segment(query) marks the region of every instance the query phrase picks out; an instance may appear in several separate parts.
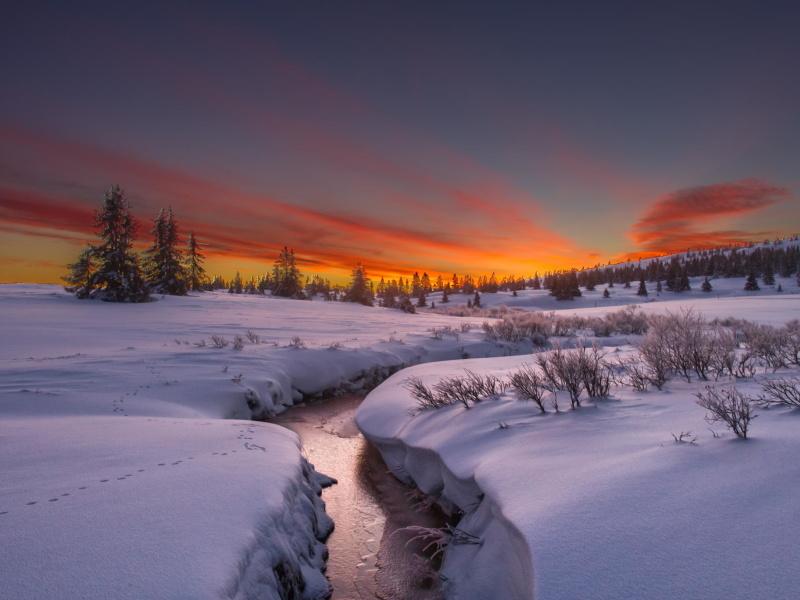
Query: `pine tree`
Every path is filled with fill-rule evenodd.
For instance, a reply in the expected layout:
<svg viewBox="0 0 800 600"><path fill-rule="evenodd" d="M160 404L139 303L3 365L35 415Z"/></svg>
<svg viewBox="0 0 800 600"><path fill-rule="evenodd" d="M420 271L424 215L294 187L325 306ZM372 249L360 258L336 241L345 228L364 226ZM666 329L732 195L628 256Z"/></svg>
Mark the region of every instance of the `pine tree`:
<svg viewBox="0 0 800 600"><path fill-rule="evenodd" d="M605 298L609 298L610 297L610 293L608 288L605 288L603 293L603 297Z"/></svg>
<svg viewBox="0 0 800 600"><path fill-rule="evenodd" d="M767 261L764 270L763 274L762 281L764 285L774 285L775 283L774 271L771 262Z"/></svg>
<svg viewBox="0 0 800 600"><path fill-rule="evenodd" d="M701 285L701 291L706 292L712 292L713 290L712 284L710 282L708 278L709 277L705 277L703 282Z"/></svg>
<svg viewBox="0 0 800 600"><path fill-rule="evenodd" d="M481 299L479 292L476 289L475 294L472 302L472 306L475 308L482 308Z"/></svg>
<svg viewBox="0 0 800 600"><path fill-rule="evenodd" d="M145 251L144 273L152 292L171 295L186 295L188 286L187 281L187 276L183 263L183 256L178 246L179 242L177 225L170 207L166 213L162 207L157 218L153 220L154 226L150 233L154 236L153 245Z"/></svg>
<svg viewBox="0 0 800 600"><path fill-rule="evenodd" d="M679 279L679 288L677 291L681 292L686 291L691 291L691 287L687 271L684 267L681 272Z"/></svg>
<svg viewBox="0 0 800 600"><path fill-rule="evenodd" d="M748 275L745 283L744 290L747 291L756 291L760 290L760 288L755 277L755 273L751 270Z"/></svg>
<svg viewBox="0 0 800 600"><path fill-rule="evenodd" d="M354 302L362 304L366 306L373 306L373 301L374 295L372 290L369 285L370 281L368 277L365 269L362 264L358 262L352 272L353 279L350 287L344 296L344 300L348 302Z"/></svg>
<svg viewBox="0 0 800 600"><path fill-rule="evenodd" d="M230 292L237 294L241 294L243 291L243 282L239 272L237 271L235 276L231 284Z"/></svg>
<svg viewBox="0 0 800 600"><path fill-rule="evenodd" d="M138 227L138 222L131 213L129 204L122 189L118 185L110 188L105 194L101 209L95 210L93 227L102 241L100 245L92 247L91 258L97 268L90 277L85 288L88 292L82 297L97 298L111 302L145 302L149 300L149 290L143 277L138 258L132 251Z"/></svg>
<svg viewBox="0 0 800 600"><path fill-rule="evenodd" d="M92 245L88 245L80 254L78 260L74 263L66 266L70 269L70 273L62 278L67 284L67 291L73 292L77 298L82 299L88 298L91 292L91 282L92 276L96 270L96 266L94 262L94 255L96 250Z"/></svg>
<svg viewBox="0 0 800 600"><path fill-rule="evenodd" d="M273 295L282 297L293 298L303 298L302 285L302 275L296 266L293 249L291 252L287 247L283 248L275 262L273 269L273 285L272 289Z"/></svg>
<svg viewBox="0 0 800 600"><path fill-rule="evenodd" d="M440 303L444 304L450 302L449 299L449 284L447 284L444 288L442 294L442 298Z"/></svg>
<svg viewBox="0 0 800 600"><path fill-rule="evenodd" d="M418 308L427 307L426 295L424 290L421 289L420 291L418 300L416 305Z"/></svg>
<svg viewBox="0 0 800 600"><path fill-rule="evenodd" d="M540 290L541 288L541 283L537 271L531 281L531 289L536 290Z"/></svg>
<svg viewBox="0 0 800 600"><path fill-rule="evenodd" d="M193 291L202 291L205 282L207 278L205 270L202 264L205 258L199 251L200 244L197 242L193 231L190 231L185 256L185 264L188 288Z"/></svg>
<svg viewBox="0 0 800 600"><path fill-rule="evenodd" d="M645 281L644 276L642 276L641 280L640 278L639 286L637 291L637 295L640 296L644 297L648 296L648 292Z"/></svg>

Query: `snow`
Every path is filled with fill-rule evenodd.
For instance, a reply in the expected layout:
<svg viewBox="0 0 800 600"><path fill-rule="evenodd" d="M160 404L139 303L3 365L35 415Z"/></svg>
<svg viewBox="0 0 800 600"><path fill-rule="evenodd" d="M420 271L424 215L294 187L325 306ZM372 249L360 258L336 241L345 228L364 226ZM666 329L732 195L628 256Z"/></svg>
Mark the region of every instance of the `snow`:
<svg viewBox="0 0 800 600"><path fill-rule="evenodd" d="M574 411L553 412L541 415L532 403L517 400L512 392L466 409L460 405L419 412L404 383L414 374L430 386L443 377L463 375L465 369L504 376L532 360L529 355L420 365L396 374L368 395L355 419L365 436L378 446L394 473L465 513L458 527L481 540L481 545L461 544L448 548L443 569L449 599L496 598L518 599L763 598L794 598L800 586L800 573L792 567L800 558L800 520L796 511L800 480L796 458L800 452L799 412L783 408L759 409L748 440L740 440L719 424L708 425L694 395L703 386L672 378L663 391L634 392L630 387L615 387L611 399L590 402ZM644 304L647 311L673 311L689 306L710 318L732 316L778 325L800 316L798 295L773 293L757 297L707 298L693 292L676 301ZM622 356L634 351L623 339L621 345L604 349ZM739 388L755 396L760 387L752 381L738 383ZM605 309L585 306L566 313L601 314ZM673 436L691 430L695 442L676 442ZM522 294L520 302L544 301Z"/></svg>
<svg viewBox="0 0 800 600"><path fill-rule="evenodd" d="M357 389L412 362L458 357L464 348L494 356L511 350L483 340L479 329L456 338L435 339L427 329L456 324L460 319L369 308L352 304L297 301L216 293L161 298L148 304L118 304L76 299L55 285L0 284L0 472L0 529L2 533L0 597L18 600L41 598L278 598L278 574L288 581L303 573L305 599L324 595L328 585L323 575L325 549L320 541L332 527L318 496L320 479L305 463L296 435L282 428L249 420L284 410L296 401L343 389ZM221 335L228 341L249 331L261 336L257 344L246 341L241 350L213 347L210 336ZM304 347L289 344L297 336Z"/></svg>
<svg viewBox="0 0 800 600"><path fill-rule="evenodd" d="M687 385L671 381L664 393L619 391L614 400L570 412L537 416L530 405L507 396L467 411L451 408L409 417L413 403L401 383L413 372L429 380L468 369L501 374L530 359L531 343L489 342L481 332L482 313L460 319L423 310L417 315L347 303L309 302L222 293L160 298L148 304L117 304L75 299L56 285L0 284L0 464L1 598L279 598L279 587L304 579L303 599L325 594L323 539L332 527L318 494L325 480L304 461L297 436L283 428L252 420L283 411L297 402L366 388L396 373L370 394L358 416L359 424L401 476L411 475L426 492L440 493L465 510L483 545L461 545L449 552L444 574L461 597L550 598L780 596L799 586L796 572L798 528L792 498L798 494L796 415L775 407L753 423L753 439L741 445L718 427L722 438L712 438ZM738 316L775 324L800 316L796 282L781 280L785 292L740 293L742 280L714 280L712 299L698 291L661 295L652 303L617 285L611 302L603 305L600 292L559 304L542 292L482 294L484 305L598 314L615 305L639 303L650 312L689 306L711 317ZM232 342L237 333L245 338L242 349L213 347L213 334ZM695 444L675 444L670 434L691 429L699 438ZM431 330L443 326L457 331L437 339ZM624 335L606 340L628 351ZM466 303L467 296L451 295L451 307Z"/></svg>

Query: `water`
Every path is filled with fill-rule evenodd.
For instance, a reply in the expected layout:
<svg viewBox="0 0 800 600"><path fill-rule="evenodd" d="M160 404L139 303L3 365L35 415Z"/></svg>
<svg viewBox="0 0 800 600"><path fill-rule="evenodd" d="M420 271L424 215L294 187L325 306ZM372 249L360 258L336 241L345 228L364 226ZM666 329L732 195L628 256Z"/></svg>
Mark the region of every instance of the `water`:
<svg viewBox="0 0 800 600"><path fill-rule="evenodd" d="M335 530L327 542L330 555L326 574L334 587L332 600L437 600L441 598L437 584L438 578L422 548L425 544L419 541L407 543L413 536L412 532L398 530L408 526L440 527L446 524L443 515L437 510L420 513L414 510L414 500L409 499L409 490L389 473L377 450L362 437L354 423L355 412L363 397L350 396L294 408L278 416L274 421L296 432L301 438L306 456L318 471L337 479L339 483L323 491L327 511L335 523Z"/></svg>

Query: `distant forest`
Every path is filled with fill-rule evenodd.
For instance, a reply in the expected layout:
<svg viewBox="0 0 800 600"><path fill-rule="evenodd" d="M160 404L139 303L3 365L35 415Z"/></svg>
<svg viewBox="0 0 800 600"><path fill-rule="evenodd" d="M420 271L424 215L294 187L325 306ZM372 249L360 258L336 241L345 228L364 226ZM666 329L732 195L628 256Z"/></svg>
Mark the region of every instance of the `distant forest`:
<svg viewBox="0 0 800 600"><path fill-rule="evenodd" d="M185 295L190 291L226 290L232 294L263 294L298 299L320 296L326 300L355 302L372 306L376 299L380 306L414 312L416 307L428 307L427 294L441 293L440 303L447 304L451 293L473 295L468 304L480 307L480 293L513 292L528 289L547 289L557 300L568 300L581 295L580 287L589 292L603 285L609 287L639 282L638 294L647 295L646 281L656 285L656 291L666 290L678 293L690 289L689 277L704 277L702 291L712 291L710 280L719 278L746 277L745 289L758 289L758 279L765 285L774 285L776 275L785 279L795 274L800 285L800 249L797 236L756 244L689 251L674 255L581 270L557 271L525 277L508 276L499 279L495 274L476 277L456 274L446 279L440 275L434 280L425 272L386 281L384 277L375 285L360 262L353 268L351 282L347 285L335 285L319 275L303 276L296 264L294 251L284 247L278 254L270 271L246 281L238 273L228 282L220 276L207 277L203 264L202 245L191 231L185 243L180 236L177 222L171 208L162 209L152 221L152 244L139 255L133 249L140 223L132 214L123 190L115 185L105 193L101 208L95 211L92 226L101 242L86 246L63 279L78 298L92 298L120 302L140 302L149 300L152 294Z"/></svg>

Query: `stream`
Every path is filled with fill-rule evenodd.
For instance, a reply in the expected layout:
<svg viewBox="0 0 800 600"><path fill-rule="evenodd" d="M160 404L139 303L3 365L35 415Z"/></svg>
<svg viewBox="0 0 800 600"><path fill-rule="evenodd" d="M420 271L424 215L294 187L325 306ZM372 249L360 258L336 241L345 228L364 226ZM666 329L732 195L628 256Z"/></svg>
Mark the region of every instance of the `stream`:
<svg viewBox="0 0 800 600"><path fill-rule="evenodd" d="M329 552L327 575L333 587L332 600L440 600L438 576L423 550L425 543L419 540L410 541L414 534L400 529L411 526L440 527L446 524L445 516L437 509L417 511L408 487L399 482L388 470L377 450L363 438L354 423L355 412L363 397L349 396L292 408L271 420L296 432L301 438L305 455L317 471L336 479L338 483L323 491L326 510L335 523L335 530L327 541Z"/></svg>

